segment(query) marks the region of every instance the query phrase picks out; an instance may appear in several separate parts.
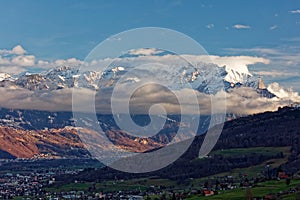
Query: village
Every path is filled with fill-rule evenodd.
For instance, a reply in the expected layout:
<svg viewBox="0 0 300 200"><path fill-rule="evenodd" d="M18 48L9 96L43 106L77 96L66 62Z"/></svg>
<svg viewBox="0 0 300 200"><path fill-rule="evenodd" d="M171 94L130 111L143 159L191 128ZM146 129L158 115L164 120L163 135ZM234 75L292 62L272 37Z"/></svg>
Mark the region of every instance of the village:
<svg viewBox="0 0 300 200"><path fill-rule="evenodd" d="M189 179L185 186L181 185L180 186L164 184L164 182L151 185L143 185L144 180L139 181L140 187L125 187L129 180L118 179L105 182L106 183L88 183L77 181L68 185L58 185L55 177L67 174L75 176L83 170L78 168L70 170L69 168L64 169L62 168L56 169L54 168L45 170L21 172L13 171L0 174L0 199L47 199L51 200L70 199L88 199L92 200L101 199L120 199L135 200L146 199L148 200L153 199L157 200L162 199L185 199L194 198L199 199L220 196L230 191L241 191L251 199L257 199L270 200L277 199L283 195L293 194L300 191L300 178L299 174L294 175L290 175L280 168L276 169L272 169L267 165L264 173L256 177L250 177L246 174L241 173L236 177L232 176L212 177L204 179L196 185L194 179ZM286 189L274 193L266 194L262 196L258 195L254 192L256 187L261 187L261 184L273 182L286 185Z"/></svg>

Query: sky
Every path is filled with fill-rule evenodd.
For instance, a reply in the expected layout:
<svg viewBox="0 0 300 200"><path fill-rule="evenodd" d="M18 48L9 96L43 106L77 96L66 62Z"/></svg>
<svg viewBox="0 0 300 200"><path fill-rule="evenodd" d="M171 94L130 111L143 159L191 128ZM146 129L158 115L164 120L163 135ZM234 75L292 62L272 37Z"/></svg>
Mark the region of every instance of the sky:
<svg viewBox="0 0 300 200"><path fill-rule="evenodd" d="M75 58L82 61L96 45L110 36L129 29L144 27L160 27L172 29L183 33L191 37L203 46L209 54L221 56L259 56L270 60L270 64L256 64L248 68L252 73L264 77L265 83L277 82L286 87L292 86L294 90L300 92L300 1L288 0L280 0L264 1L258 0L246 1L234 0L222 1L218 0L200 1L193 0L187 1L161 1L157 0L141 1L136 0L128 1L89 1L67 0L35 1L31 0L23 1L10 0L1 3L0 12L0 49L7 50L20 45L31 55L36 59L52 61L53 60Z"/></svg>

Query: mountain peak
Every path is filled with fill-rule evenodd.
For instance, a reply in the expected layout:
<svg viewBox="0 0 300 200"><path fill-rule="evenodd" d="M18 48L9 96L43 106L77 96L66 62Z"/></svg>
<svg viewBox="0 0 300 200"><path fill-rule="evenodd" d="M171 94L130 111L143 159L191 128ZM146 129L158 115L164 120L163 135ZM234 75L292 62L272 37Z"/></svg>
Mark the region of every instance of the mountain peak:
<svg viewBox="0 0 300 200"><path fill-rule="evenodd" d="M227 73L227 74L224 79L226 81L233 85L238 83L243 84L247 81L248 78L252 76L252 75L248 70L247 66L239 67L225 66L225 70Z"/></svg>
<svg viewBox="0 0 300 200"><path fill-rule="evenodd" d="M3 81L11 78L11 76L9 74L5 73L0 73L0 81Z"/></svg>
<svg viewBox="0 0 300 200"><path fill-rule="evenodd" d="M266 89L266 87L262 79L263 78L259 78L258 85L258 89Z"/></svg>

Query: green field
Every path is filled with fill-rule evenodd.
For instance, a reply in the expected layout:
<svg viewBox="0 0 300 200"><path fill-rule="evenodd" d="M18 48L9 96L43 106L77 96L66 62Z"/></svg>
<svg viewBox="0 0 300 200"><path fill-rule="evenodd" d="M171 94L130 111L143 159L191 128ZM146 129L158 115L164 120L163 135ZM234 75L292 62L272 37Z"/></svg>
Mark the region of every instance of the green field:
<svg viewBox="0 0 300 200"><path fill-rule="evenodd" d="M175 182L165 179L132 179L134 180L122 181L109 181L101 183L96 183L95 186L97 192L107 192L133 190L138 190L142 191L146 190L149 186L158 186L162 185L167 186L175 186ZM250 190L253 192L254 197L262 197L267 194L278 193L285 190L298 186L300 183L300 179L293 179L288 187L286 184L286 181L284 180L277 181L275 180L259 183L254 187ZM224 191L220 191L219 190L220 194L208 197L205 197L201 195L197 195L191 196L187 199L193 200L200 199L208 199L213 200L228 199L233 200L244 199L246 192L246 188L238 188L231 190ZM58 188L47 188L47 191L55 192L62 191L86 191L93 186L93 183L73 183L64 185ZM290 194L285 196L280 199L296 199L296 196L299 196L299 194ZM174 191L178 192L180 187L176 186ZM151 197L151 199L160 198L156 195ZM182 188L180 189L188 191L188 188Z"/></svg>
<svg viewBox="0 0 300 200"><path fill-rule="evenodd" d="M230 156L239 155L239 156L252 153L256 153L262 155L275 155L281 152L282 152L284 156L283 158L273 159L268 160L258 165L252 166L245 168L236 168L232 170L229 172L222 173L214 175L215 176L219 176L219 177L231 175L232 176L238 176L239 173L247 173L249 177L255 177L261 173L265 168L266 165L269 164L271 168L274 168L286 163L290 154L290 148L292 147L256 147L254 148L242 148L234 149L220 150L212 152L212 154L221 154L224 156Z"/></svg>
<svg viewBox="0 0 300 200"><path fill-rule="evenodd" d="M277 153L283 152L284 154L288 154L290 149L290 147L255 147L251 148L236 148L220 150L215 151L211 152L211 155L221 155L225 157L227 156L231 156L232 157L257 153L255 154L265 155L269 156L279 154Z"/></svg>
<svg viewBox="0 0 300 200"><path fill-rule="evenodd" d="M65 184L65 185L50 187L46 188L45 187L46 191L53 192L72 191L76 190L79 191L87 191L92 185L92 183L72 183L68 184Z"/></svg>
<svg viewBox="0 0 300 200"><path fill-rule="evenodd" d="M300 184L300 180L292 180L290 185L288 187L285 180L282 180L278 181L271 181L260 183L255 187L251 189L254 197L262 197L265 195L274 193L278 193L281 191L287 190L294 187L298 186ZM224 199L234 200L245 199L246 189L241 188L237 188L239 189L235 189L226 191L220 191L220 194L214 196L206 197L200 195L196 195L189 198L190 200L203 199L217 200ZM286 199L297 199L294 197L298 194L290 194L292 195L287 195L282 198Z"/></svg>
<svg viewBox="0 0 300 200"><path fill-rule="evenodd" d="M86 191L94 185L95 185L95 190L99 192L111 192L120 191L137 190L144 191L148 188L152 186L158 187L160 186L164 186L168 187L171 186L175 186L176 184L175 182L167 179L147 178L144 178L140 179L123 180L111 181L106 181L99 183L73 183L67 184L60 186L55 186L46 188L47 191L52 192L73 191Z"/></svg>

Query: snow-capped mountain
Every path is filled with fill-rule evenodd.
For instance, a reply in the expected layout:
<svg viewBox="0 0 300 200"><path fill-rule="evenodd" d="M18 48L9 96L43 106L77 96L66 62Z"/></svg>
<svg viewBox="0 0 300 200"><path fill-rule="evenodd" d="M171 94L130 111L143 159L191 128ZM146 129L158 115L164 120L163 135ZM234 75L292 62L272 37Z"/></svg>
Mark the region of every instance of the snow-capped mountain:
<svg viewBox="0 0 300 200"><path fill-rule="evenodd" d="M216 94L219 90L224 90L228 92L231 88L243 86L258 89L258 78L252 75L249 71L247 65L239 63L237 59L233 59L229 62L224 62L224 58L220 58L216 56L198 55L180 55L164 50L152 48L143 48L141 49L133 49L126 52L118 58L114 59L105 59L96 62L96 67L89 67L90 63L80 62L76 64L73 62L68 63L52 64L58 66L42 73L24 73L13 77L5 73L0 73L0 87L18 87L34 91L50 91L76 87L87 88L97 90L104 87L114 87L115 83L122 84L133 84L142 80L146 77L154 77L164 81L174 89L180 89L192 86L191 87L207 94ZM160 63L164 67L150 66L139 68L137 66L147 63ZM130 75L120 81L121 77L128 72ZM107 60L112 62L106 69L102 68L108 64ZM80 64L84 65L79 71Z"/></svg>
<svg viewBox="0 0 300 200"><path fill-rule="evenodd" d="M14 79L13 80L9 74L0 73L0 87L16 86L33 91L42 90L49 90L49 91L67 88L80 87L98 90L97 89L105 87L113 87L118 81L118 84L127 84L136 83L146 76L159 76L175 88L184 88L188 84L199 91L208 94L214 94L223 89L228 92L231 88L238 87L250 87L254 89L259 89L258 87L259 79L256 77L250 74L248 70L233 69L226 66L220 67L214 64L198 63L193 66L175 65L171 65L166 68L160 68L150 67L146 69L136 68L132 74L132 70L136 66L132 66L130 58L117 63L115 63L103 71L85 71L81 72L78 67L60 66L45 72L32 74L30 73L24 73ZM131 76L124 80L120 81L120 78L129 71L131 71ZM266 90L268 88L262 88Z"/></svg>
<svg viewBox="0 0 300 200"><path fill-rule="evenodd" d="M8 80L12 77L8 74L6 73L0 73L0 81Z"/></svg>
<svg viewBox="0 0 300 200"><path fill-rule="evenodd" d="M238 83L242 84L246 83L248 78L253 76L249 73L248 68L247 70L235 69L231 68L227 66L225 66L225 70L227 74L226 75L224 78L224 80L233 85Z"/></svg>
<svg viewBox="0 0 300 200"><path fill-rule="evenodd" d="M101 76L101 72L92 71L88 71L78 76L78 69L67 66L61 66L42 73L24 73L13 79L9 77L12 77L8 74L0 74L0 87L7 87L16 86L27 89L32 91L43 90L57 90L65 88L69 88L76 87L79 81L86 84L82 86L86 88L96 89L98 88L97 83Z"/></svg>

